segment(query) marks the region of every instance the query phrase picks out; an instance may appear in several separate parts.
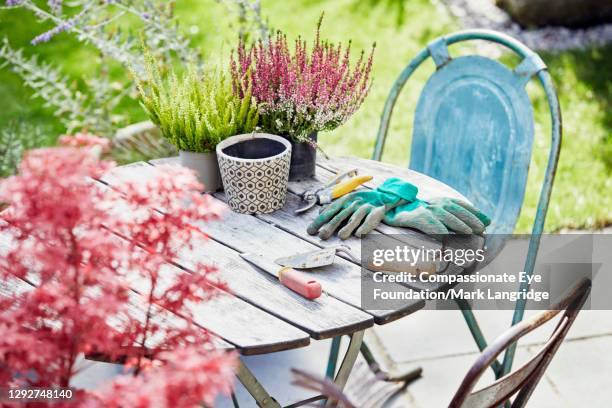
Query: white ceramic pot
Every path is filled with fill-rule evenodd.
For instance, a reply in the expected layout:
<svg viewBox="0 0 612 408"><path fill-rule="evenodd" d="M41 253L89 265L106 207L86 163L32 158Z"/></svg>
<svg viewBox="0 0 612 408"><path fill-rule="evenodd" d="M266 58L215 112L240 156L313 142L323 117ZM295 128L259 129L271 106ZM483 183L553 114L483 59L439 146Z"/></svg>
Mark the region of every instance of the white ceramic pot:
<svg viewBox="0 0 612 408"><path fill-rule="evenodd" d="M222 186L216 152L200 153L185 151L179 151L180 162L183 166L195 171L198 179L204 186L204 192L214 192L219 190Z"/></svg>
<svg viewBox="0 0 612 408"><path fill-rule="evenodd" d="M235 212L253 214L270 213L282 207L285 203L291 154L291 146L288 140L279 136L260 133L253 133L230 137L218 144L216 148L218 161L224 188L230 208Z"/></svg>

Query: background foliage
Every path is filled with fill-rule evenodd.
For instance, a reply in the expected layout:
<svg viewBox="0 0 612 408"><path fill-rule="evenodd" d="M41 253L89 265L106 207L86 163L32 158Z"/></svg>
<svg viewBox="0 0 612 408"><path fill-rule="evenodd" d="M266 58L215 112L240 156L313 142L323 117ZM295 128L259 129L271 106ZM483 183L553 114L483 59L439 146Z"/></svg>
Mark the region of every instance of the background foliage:
<svg viewBox="0 0 612 408"><path fill-rule="evenodd" d="M29 125L26 121L14 121L7 124L0 131L0 178L9 176L15 173L18 165L25 150L43 146L45 141L45 136L40 128Z"/></svg>
<svg viewBox="0 0 612 408"><path fill-rule="evenodd" d="M262 0L262 13L273 27L283 30L291 37L300 34L312 41L312 30L321 12L326 11L326 23L322 35L333 41L352 39L355 49L368 48L373 41L377 42L372 89L360 111L345 125L320 137L323 149L332 154L370 157L384 100L395 78L411 58L429 41L439 35L459 29L458 24L438 2L427 0L398 1L394 0L291 0ZM546 228L550 231L566 227L598 227L612 223L612 110L612 46L558 53L540 52L549 67L559 93L564 122L564 142ZM227 61L236 38L236 16L229 15L226 5L210 0L178 0L175 11L181 24L181 31L201 50L205 60ZM0 72L0 94L5 103L0 113L0 129L17 117L44 129L50 141L64 129L40 100L31 99L32 92L25 88L17 76L2 68ZM527 232L534 216L538 193L546 162L550 125L544 96L535 82L528 89L534 100L536 115L536 139L525 205L517 230ZM433 63L418 71L405 88L391 125L388 149L383 160L397 164L408 164L412 116L420 90L433 69ZM94 61L97 55L95 49L81 44L63 32L52 43L35 46L42 62L62 63L64 73L74 78L87 78L97 75ZM32 52L29 41L44 30L29 13L18 10L0 10L0 36L8 35L12 46L27 46L26 52ZM126 100L116 108L116 112L127 115L133 122L147 118L136 102ZM109 78L119 78L125 73L118 64L108 63ZM468 45L450 48L453 54L469 51ZM505 62L516 63L509 58L502 57Z"/></svg>

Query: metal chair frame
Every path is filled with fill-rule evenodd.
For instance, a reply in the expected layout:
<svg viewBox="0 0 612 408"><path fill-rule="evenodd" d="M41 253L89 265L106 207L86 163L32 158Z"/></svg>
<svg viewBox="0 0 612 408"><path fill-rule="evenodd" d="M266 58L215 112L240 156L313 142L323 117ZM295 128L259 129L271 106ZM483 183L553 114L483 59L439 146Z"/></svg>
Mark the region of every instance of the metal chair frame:
<svg viewBox="0 0 612 408"><path fill-rule="evenodd" d="M465 30L441 37L431 42L405 67L396 80L386 100L378 132L372 160L381 160L392 113L401 90L414 72L424 61L431 57L439 70L452 60L447 47L452 44L469 40L484 40L500 44L522 57L521 63L513 70L525 85L533 76L537 77L545 92L550 111L551 123L551 142L546 170L540 194L524 269L530 277L533 273L536 259L557 167L562 137L562 125L560 108L552 80L544 63L538 55L517 40L504 34L489 30ZM477 346L482 351L488 347L469 302L457 302ZM511 344L506 351L503 361L494 360L490 363L498 379L511 370L516 344ZM327 374L331 377L335 367L340 339L335 337L330 353ZM526 300L521 299L516 304L512 320L512 326L521 321L524 315ZM521 283L520 291L527 291L530 286L526 283ZM497 252L502 248L503 243L497 247ZM371 365L377 364L368 359Z"/></svg>

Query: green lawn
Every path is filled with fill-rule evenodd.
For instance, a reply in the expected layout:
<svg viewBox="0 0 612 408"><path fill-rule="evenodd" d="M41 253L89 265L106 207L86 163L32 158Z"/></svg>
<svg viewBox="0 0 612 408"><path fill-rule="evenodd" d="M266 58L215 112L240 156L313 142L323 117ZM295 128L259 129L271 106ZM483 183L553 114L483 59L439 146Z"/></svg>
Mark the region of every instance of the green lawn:
<svg viewBox="0 0 612 408"><path fill-rule="evenodd" d="M399 1L391 0L262 0L263 13L274 27L284 30L291 36L299 34L311 39L319 13L325 11L323 34L333 40L352 39L355 49L369 47L375 40L377 44L374 72L374 83L370 95L359 112L344 127L320 136L323 149L331 154L352 155L368 158L371 154L380 114L388 91L397 75L409 60L430 40L439 35L458 29L455 20L426 0ZM612 220L612 108L612 45L604 48L542 55L549 67L558 89L564 121L564 141L551 205L546 224L547 230L552 231L565 227L592 228L610 224ZM209 60L223 60L228 57L234 42L234 30L229 26L233 19L225 15L225 9L212 0L177 0L177 11L182 28L192 36L193 43L198 45ZM0 126L7 126L11 121L24 120L45 127L51 135L62 133L62 128L49 109L38 100L30 98L31 93L21 85L19 79L5 68L0 71L0 91L4 102L0 114ZM529 86L536 110L536 139L526 200L518 228L519 232L527 232L533 220L540 185L546 163L550 127L546 103L536 82ZM388 145L395 148L387 150L383 160L399 164L408 164L412 115L420 91L432 68L429 64L413 77L402 93L391 127ZM66 34L62 34L50 43L35 47L45 61L61 64L67 74L75 77L96 75L95 50L79 44ZM30 39L43 29L27 13L13 10L0 11L0 34L8 36L14 46L27 45ZM120 107L135 121L144 117L136 103ZM468 48L450 49L456 53L467 52ZM122 71L115 66L111 72L120 76Z"/></svg>

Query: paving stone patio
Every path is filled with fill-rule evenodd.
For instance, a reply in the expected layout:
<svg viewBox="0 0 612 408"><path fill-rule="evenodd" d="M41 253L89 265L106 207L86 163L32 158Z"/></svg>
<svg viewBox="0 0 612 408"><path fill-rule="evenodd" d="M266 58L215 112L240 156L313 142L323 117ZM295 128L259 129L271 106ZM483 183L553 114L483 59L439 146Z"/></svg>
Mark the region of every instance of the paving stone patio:
<svg viewBox="0 0 612 408"><path fill-rule="evenodd" d="M403 400L395 402L394 407L412 407L416 408L445 407L453 396L463 377L478 355L465 325L457 312L452 317L453 311L425 311L416 320L407 319L397 325L378 327L376 332L384 346L384 352L392 356L392 367L397 370L406 370L420 365L424 369L423 378L410 386L403 395ZM536 390L528 406L543 408L579 407L606 408L612 406L612 353L612 311L583 311L546 372L545 377ZM543 339L538 336L529 336L520 346L516 361L518 365L537 353ZM496 333L490 329L500 325L500 319L507 323L510 318L508 313L501 319L496 318L501 312L476 313L486 333ZM428 336L407 336L400 333L415 333L424 331ZM491 381L494 377L488 371L484 381ZM545 328L541 328L544 335L551 332ZM456 333L452 338L447 337L450 332Z"/></svg>

